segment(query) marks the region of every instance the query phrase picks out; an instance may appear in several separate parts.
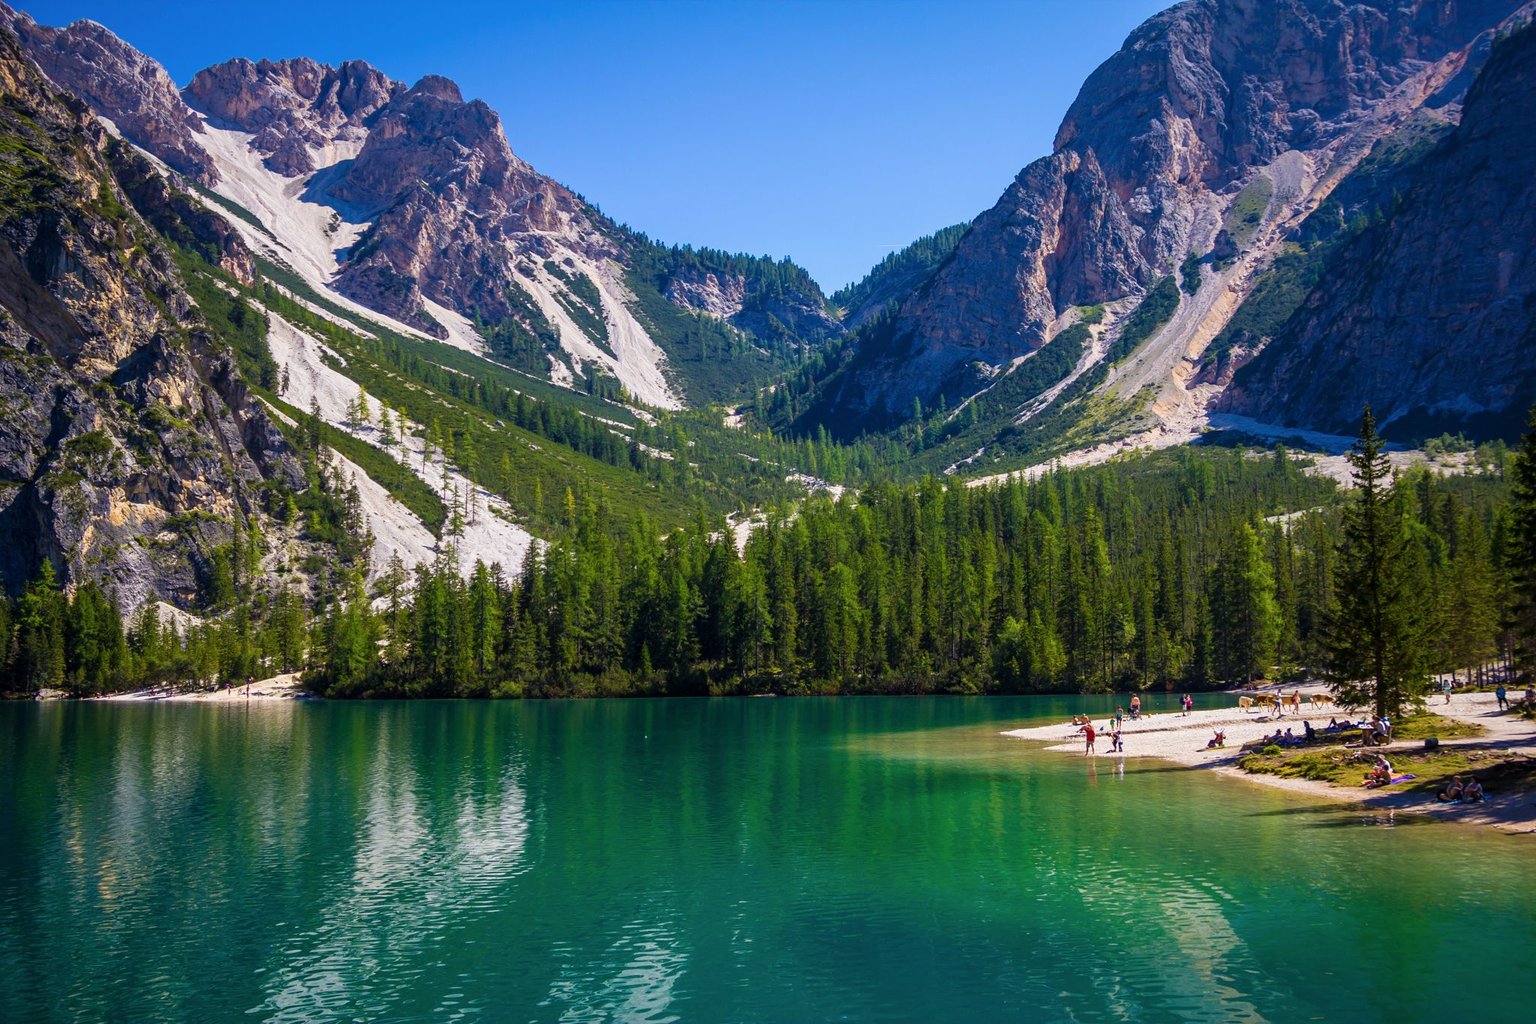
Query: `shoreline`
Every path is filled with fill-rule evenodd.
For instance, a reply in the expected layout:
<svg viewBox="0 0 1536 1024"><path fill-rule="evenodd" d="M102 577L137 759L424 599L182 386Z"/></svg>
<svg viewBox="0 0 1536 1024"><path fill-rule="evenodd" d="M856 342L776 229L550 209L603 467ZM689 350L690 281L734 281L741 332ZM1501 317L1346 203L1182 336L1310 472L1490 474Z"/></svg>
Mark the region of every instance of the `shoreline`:
<svg viewBox="0 0 1536 1024"><path fill-rule="evenodd" d="M1122 724L1123 753L1108 752L1109 736L1101 731L1096 743L1096 758L1160 760L1190 769L1209 770L1223 776L1374 810L1423 814L1438 820L1489 827L1509 834L1536 835L1536 791L1494 792L1479 805L1441 804L1416 792L1373 790L1321 781L1245 771L1237 765L1244 746L1290 724L1300 732L1301 721L1310 720L1316 729L1341 712L1336 708L1304 708L1301 712L1282 715L1256 709L1231 708L1145 715L1135 722L1127 717ZM1451 705L1431 703L1426 709L1444 717L1479 725L1488 731L1482 737L1440 740L1441 748L1497 746L1514 754L1536 755L1536 723L1497 710L1493 693L1454 694ZM1084 739L1068 722L1003 731L1004 736L1038 742L1048 752L1083 756ZM1372 749L1388 754L1422 750L1422 741L1412 740ZM1226 747L1209 749L1205 745L1218 727L1226 731ZM1322 692L1315 687L1301 687L1301 692Z"/></svg>
<svg viewBox="0 0 1536 1024"><path fill-rule="evenodd" d="M159 688L82 698L92 702L237 704L304 701L321 699L304 691L299 683L300 673L294 671L251 683L248 697L245 685L212 691L174 692Z"/></svg>

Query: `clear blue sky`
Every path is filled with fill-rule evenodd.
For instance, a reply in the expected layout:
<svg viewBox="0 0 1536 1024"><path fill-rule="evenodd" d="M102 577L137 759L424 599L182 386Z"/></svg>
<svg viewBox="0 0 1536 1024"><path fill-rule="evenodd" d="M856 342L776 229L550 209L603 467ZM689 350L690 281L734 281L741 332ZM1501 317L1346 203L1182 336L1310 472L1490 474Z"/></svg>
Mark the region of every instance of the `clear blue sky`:
<svg viewBox="0 0 1536 1024"><path fill-rule="evenodd" d="M85 0L10 0L47 25L92 17L164 64L179 85L204 66L237 56L277 58L304 55L330 63L358 57L409 83L429 72L446 75L499 111L515 152L610 214L658 239L794 257L830 291L857 277L891 250L947 224L970 219L993 203L1024 164L1048 152L1055 130L1084 77L1117 49L1131 29L1172 0L1030 0L1026 2L720 2L374 3Z"/></svg>

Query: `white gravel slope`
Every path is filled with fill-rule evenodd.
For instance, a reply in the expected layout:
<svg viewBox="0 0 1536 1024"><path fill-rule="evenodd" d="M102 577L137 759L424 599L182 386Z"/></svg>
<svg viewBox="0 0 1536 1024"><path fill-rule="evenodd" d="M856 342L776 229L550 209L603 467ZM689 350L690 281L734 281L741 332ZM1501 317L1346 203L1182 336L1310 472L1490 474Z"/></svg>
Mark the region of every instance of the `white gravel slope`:
<svg viewBox="0 0 1536 1024"><path fill-rule="evenodd" d="M422 463L423 439L412 435L420 426L407 420L405 439L390 452L438 493L451 510L458 504L475 505L456 547L461 572L469 573L477 559L500 564L510 574L521 566L535 538L510 520L511 509L503 500L472 483L460 473L445 468L439 459ZM316 404L323 420L368 442L378 444L382 434L375 426L358 427L348 422L348 408L355 404L360 386L323 362L322 354L329 351L322 343L269 310L269 346L277 363L288 368L289 386L283 398L305 412ZM377 540L369 575L376 576L396 553L409 566L436 556L441 546L418 517L379 486L351 462L340 460L357 479L368 525Z"/></svg>

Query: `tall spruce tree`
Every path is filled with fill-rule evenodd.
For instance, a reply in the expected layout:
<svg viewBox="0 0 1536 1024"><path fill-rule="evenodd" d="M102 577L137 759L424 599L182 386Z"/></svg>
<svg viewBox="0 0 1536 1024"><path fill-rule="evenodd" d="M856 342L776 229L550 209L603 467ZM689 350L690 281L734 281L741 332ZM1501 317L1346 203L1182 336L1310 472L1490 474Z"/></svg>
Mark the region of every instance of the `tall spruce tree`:
<svg viewBox="0 0 1536 1024"><path fill-rule="evenodd" d="M1529 413L1522 447L1512 463L1512 491L1506 561L1510 589L1509 634L1513 643L1515 661L1523 683L1536 680L1536 406Z"/></svg>
<svg viewBox="0 0 1536 1024"><path fill-rule="evenodd" d="M1419 599L1413 588L1413 567L1401 504L1395 498L1392 471L1369 406L1365 408L1360 432L1349 456L1355 490L1344 510L1335 586L1336 604L1330 613L1325 644L1327 677L1338 700L1346 706L1372 706L1378 715L1394 714L1423 692L1426 680Z"/></svg>

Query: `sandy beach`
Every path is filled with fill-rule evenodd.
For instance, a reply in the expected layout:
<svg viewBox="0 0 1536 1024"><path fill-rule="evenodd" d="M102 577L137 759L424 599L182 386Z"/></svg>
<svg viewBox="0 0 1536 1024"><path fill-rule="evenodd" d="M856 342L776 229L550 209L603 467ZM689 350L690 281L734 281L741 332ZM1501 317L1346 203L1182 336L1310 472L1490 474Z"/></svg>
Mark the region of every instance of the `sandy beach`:
<svg viewBox="0 0 1536 1024"><path fill-rule="evenodd" d="M1175 712L1125 719L1122 728L1124 753L1109 753L1110 741L1102 720L1095 720L1097 758L1156 758L1189 767L1209 769L1247 782L1292 790L1334 801L1356 803L1376 809L1428 814L1446 820L1486 825L1511 833L1536 835L1536 792L1495 792L1481 805L1438 804L1430 797L1411 792L1368 789L1313 780L1245 772L1235 763L1244 754L1242 747L1289 725L1300 735L1305 720L1319 730L1333 717L1342 717L1345 713L1334 707L1311 708L1304 704L1300 714L1236 708L1198 710L1185 716ZM1498 710L1493 693L1460 693L1447 705L1435 696L1427 709L1438 715L1480 725L1487 734L1474 738L1441 740L1441 747L1494 747L1514 754L1536 755L1536 723ZM1003 735L1047 744L1044 750L1083 756L1084 741L1074 725L1063 723L1006 731ZM1375 749L1387 754L1422 749L1422 741L1410 739ZM1218 728L1226 733L1225 748L1205 747ZM1301 688L1301 693L1325 692L1315 686Z"/></svg>
<svg viewBox="0 0 1536 1024"><path fill-rule="evenodd" d="M255 682L248 689L244 685L215 691L187 692L172 692L162 688L107 695L89 699L118 702L158 702L230 704L260 701L267 702L312 699L300 686L298 673L286 673Z"/></svg>

